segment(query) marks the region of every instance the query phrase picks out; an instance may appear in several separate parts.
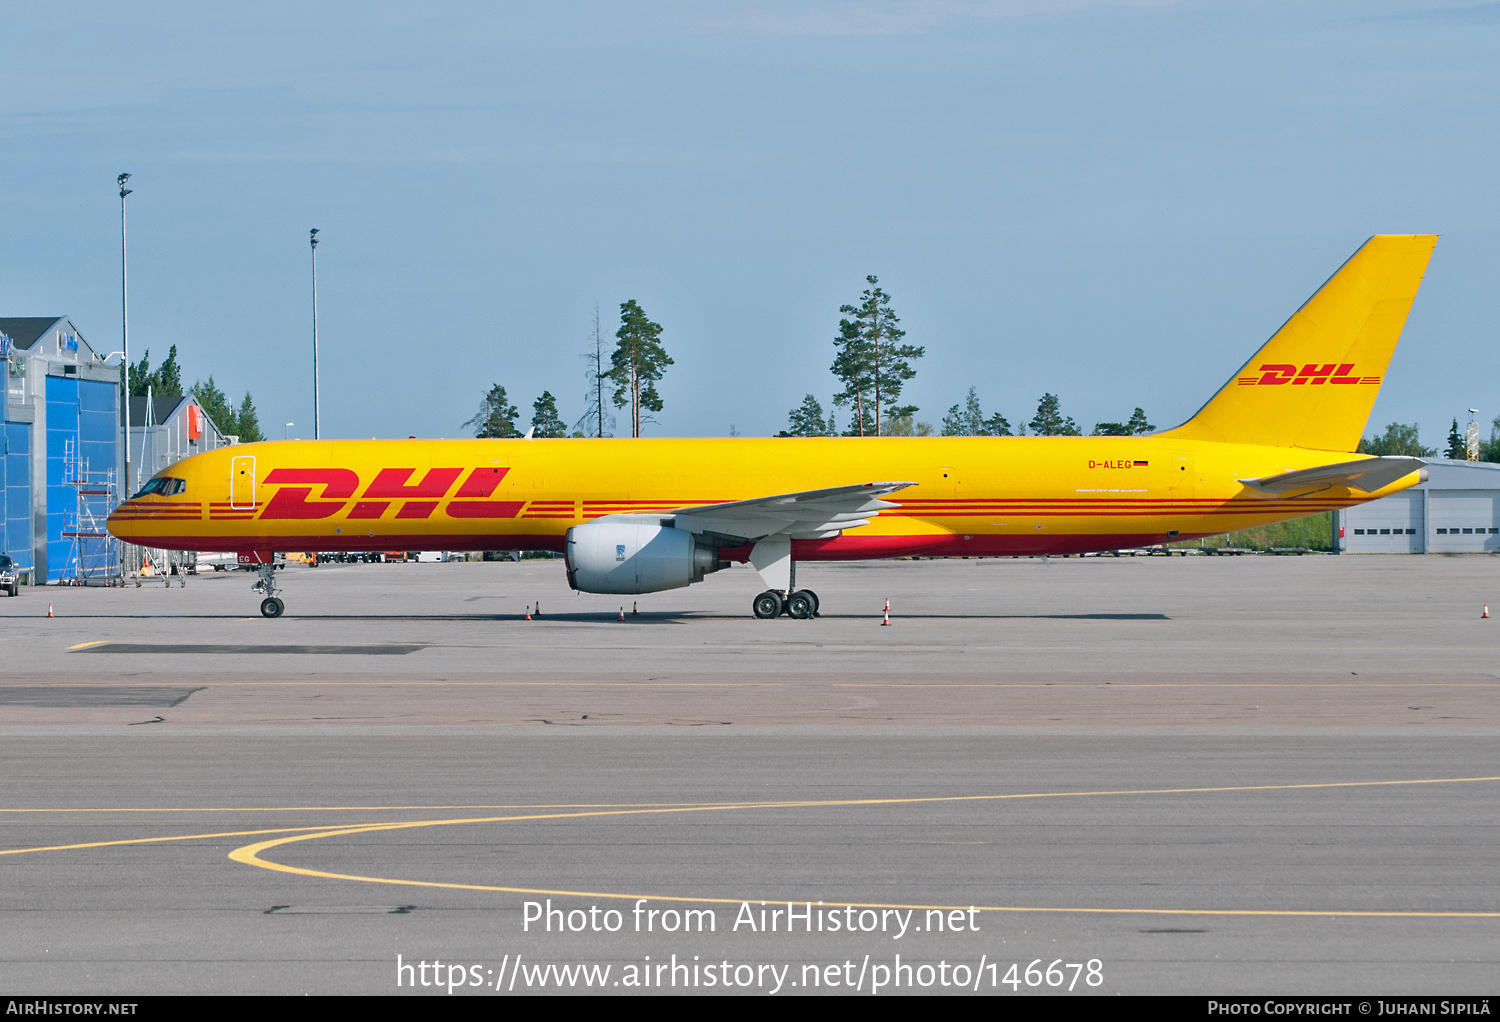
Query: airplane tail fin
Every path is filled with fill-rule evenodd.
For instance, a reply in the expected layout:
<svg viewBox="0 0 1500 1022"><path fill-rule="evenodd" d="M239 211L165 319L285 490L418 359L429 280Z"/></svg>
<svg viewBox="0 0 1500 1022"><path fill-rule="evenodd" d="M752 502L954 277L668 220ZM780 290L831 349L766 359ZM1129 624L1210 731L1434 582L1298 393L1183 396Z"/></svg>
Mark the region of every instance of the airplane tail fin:
<svg viewBox="0 0 1500 1022"><path fill-rule="evenodd" d="M1334 451L1353 451L1359 441L1436 242L1437 235L1378 235L1368 240L1188 422L1167 433L1181 438Z"/></svg>

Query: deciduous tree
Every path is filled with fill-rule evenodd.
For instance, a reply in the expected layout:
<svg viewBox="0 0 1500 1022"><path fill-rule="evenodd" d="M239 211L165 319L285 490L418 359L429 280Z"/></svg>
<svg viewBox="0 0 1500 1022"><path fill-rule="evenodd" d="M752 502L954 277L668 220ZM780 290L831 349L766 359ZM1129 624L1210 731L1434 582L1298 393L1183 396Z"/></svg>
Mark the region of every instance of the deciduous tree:
<svg viewBox="0 0 1500 1022"><path fill-rule="evenodd" d="M1394 422L1387 425L1383 434L1361 439L1357 447L1357 452L1382 456L1398 456L1431 457L1436 455L1436 450L1420 444L1418 423L1404 424Z"/></svg>
<svg viewBox="0 0 1500 1022"><path fill-rule="evenodd" d="M1500 462L1500 416L1492 422L1490 437L1480 443L1480 460L1488 462Z"/></svg>

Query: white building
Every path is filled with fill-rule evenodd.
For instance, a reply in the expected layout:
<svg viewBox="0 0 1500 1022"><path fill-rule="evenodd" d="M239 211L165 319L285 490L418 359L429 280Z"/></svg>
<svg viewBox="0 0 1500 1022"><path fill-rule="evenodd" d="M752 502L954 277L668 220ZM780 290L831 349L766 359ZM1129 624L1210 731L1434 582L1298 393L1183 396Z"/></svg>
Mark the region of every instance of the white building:
<svg viewBox="0 0 1500 1022"><path fill-rule="evenodd" d="M1439 459L1427 459L1429 478L1425 483L1386 498L1340 511L1338 529L1342 553L1477 553L1500 552L1500 464Z"/></svg>

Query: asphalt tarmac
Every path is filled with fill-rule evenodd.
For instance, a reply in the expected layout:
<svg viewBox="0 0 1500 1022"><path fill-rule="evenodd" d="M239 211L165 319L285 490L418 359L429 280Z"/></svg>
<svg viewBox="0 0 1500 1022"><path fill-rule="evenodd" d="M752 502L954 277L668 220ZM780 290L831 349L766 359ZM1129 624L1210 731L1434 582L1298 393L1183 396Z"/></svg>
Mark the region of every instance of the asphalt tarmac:
<svg viewBox="0 0 1500 1022"><path fill-rule="evenodd" d="M0 763L6 794L0 807L0 987L7 993L521 993L527 991L825 993L1493 994L1500 964L1500 638L1480 608L1500 599L1493 559L1480 557L1091 558L802 565L798 582L820 592L822 618L760 622L748 616L757 577L736 567L692 588L626 601L571 594L556 562L291 567L284 576L287 617L263 621L243 572L117 589L32 589L0 602Z"/></svg>

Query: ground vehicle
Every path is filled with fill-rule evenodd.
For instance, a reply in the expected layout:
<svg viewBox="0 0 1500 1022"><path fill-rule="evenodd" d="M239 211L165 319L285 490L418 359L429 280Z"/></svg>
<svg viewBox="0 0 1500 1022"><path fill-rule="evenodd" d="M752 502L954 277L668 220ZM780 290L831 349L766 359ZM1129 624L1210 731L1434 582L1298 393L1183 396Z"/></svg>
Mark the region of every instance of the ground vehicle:
<svg viewBox="0 0 1500 1022"><path fill-rule="evenodd" d="M6 555L0 555L0 589L13 597L18 595L19 573L11 558Z"/></svg>

